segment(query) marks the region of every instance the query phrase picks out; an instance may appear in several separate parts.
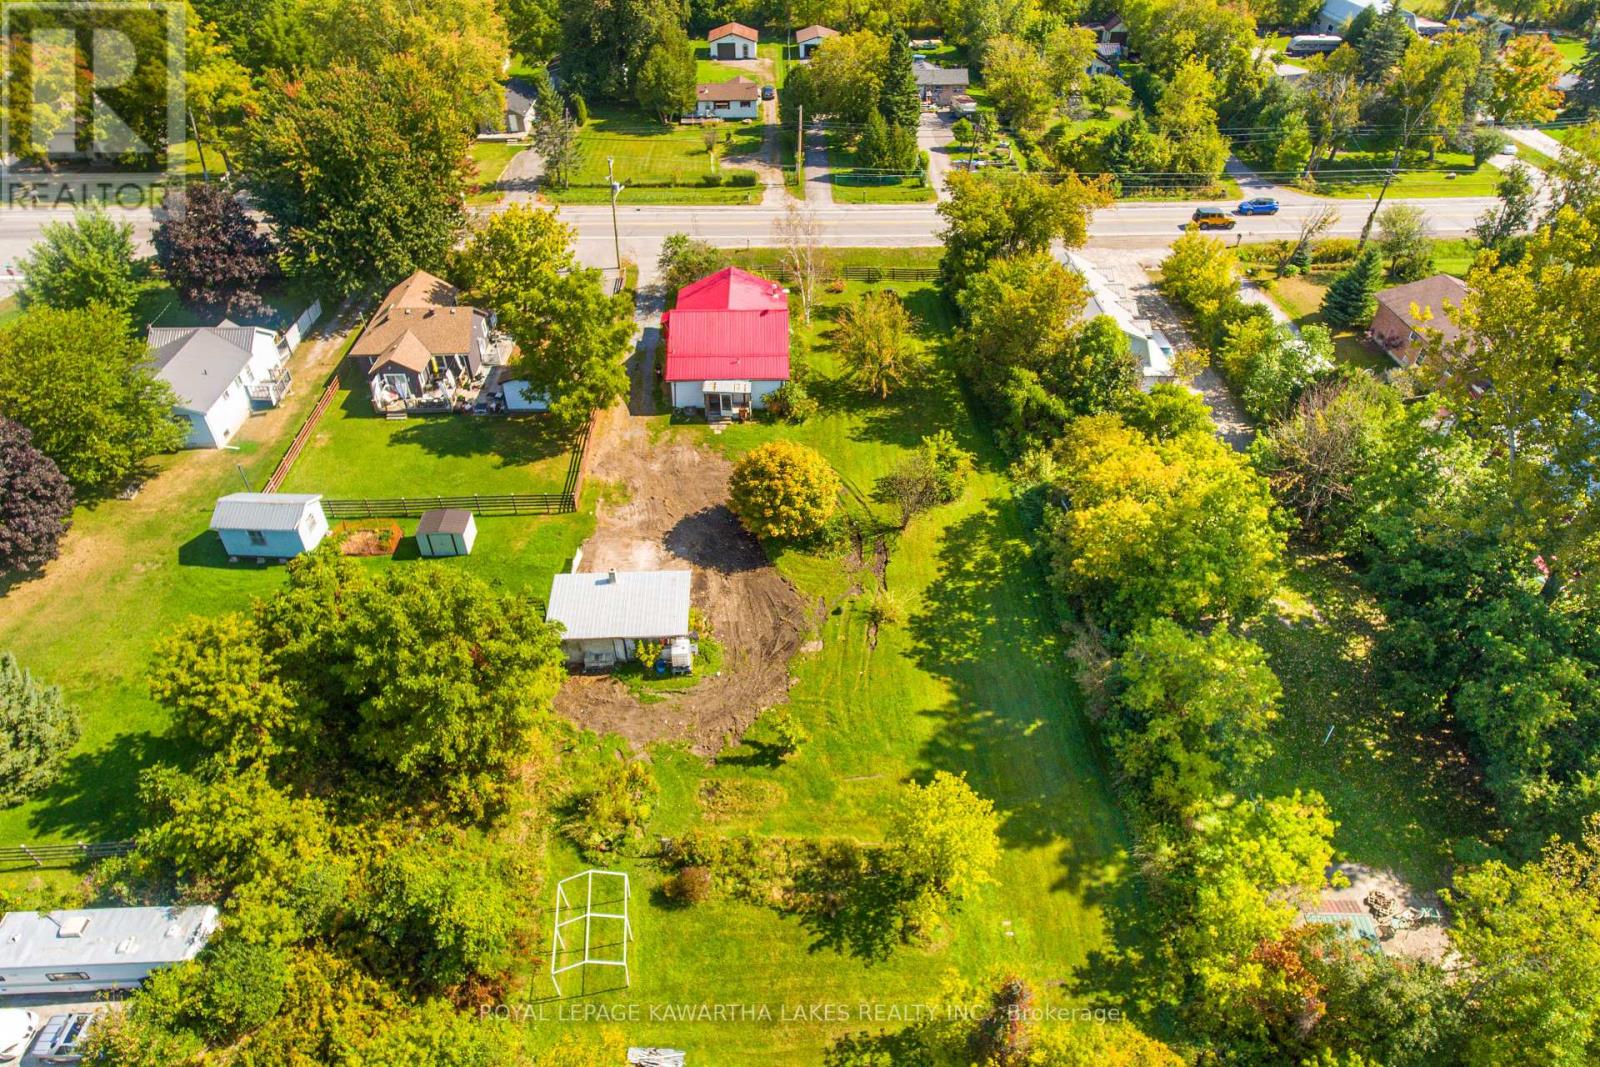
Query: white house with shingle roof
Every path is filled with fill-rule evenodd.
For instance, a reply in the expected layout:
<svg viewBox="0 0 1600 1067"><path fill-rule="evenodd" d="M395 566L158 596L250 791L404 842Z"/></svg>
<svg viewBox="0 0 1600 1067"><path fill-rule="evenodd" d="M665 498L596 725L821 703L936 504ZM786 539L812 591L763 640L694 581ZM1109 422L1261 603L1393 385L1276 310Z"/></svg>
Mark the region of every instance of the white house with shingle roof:
<svg viewBox="0 0 1600 1067"><path fill-rule="evenodd" d="M563 626L562 644L570 665L589 670L605 670L634 657L639 641L649 641L667 648L680 641L687 652L692 575L690 571L558 573L553 580L545 619Z"/></svg>
<svg viewBox="0 0 1600 1067"><path fill-rule="evenodd" d="M241 492L227 495L216 501L210 523L231 558L286 559L316 549L330 529L318 494L298 494Z"/></svg>
<svg viewBox="0 0 1600 1067"><path fill-rule="evenodd" d="M178 399L173 412L189 425L186 448L219 448L226 444L247 420L254 404L275 406L289 390L290 378L286 367L290 349L273 331L258 327L242 327L226 320L216 327L150 328L147 338L155 377L171 386Z"/></svg>
<svg viewBox="0 0 1600 1067"><path fill-rule="evenodd" d="M815 51L826 39L839 36L838 31L822 25L812 25L795 31L795 42L800 60L809 59Z"/></svg>
<svg viewBox="0 0 1600 1067"><path fill-rule="evenodd" d="M740 76L728 81L696 84L696 118L715 118L727 120L752 119L759 117L759 101L760 87L757 82Z"/></svg>

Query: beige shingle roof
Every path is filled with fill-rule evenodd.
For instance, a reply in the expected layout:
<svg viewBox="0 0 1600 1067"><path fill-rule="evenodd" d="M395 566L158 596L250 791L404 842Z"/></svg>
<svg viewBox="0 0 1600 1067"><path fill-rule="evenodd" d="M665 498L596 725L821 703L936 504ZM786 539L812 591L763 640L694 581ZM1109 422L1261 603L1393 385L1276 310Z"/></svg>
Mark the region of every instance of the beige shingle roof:
<svg viewBox="0 0 1600 1067"><path fill-rule="evenodd" d="M392 359L403 339L409 334L430 355L457 354L469 351L472 343L476 309L457 305L457 288L430 273L418 271L394 287L385 298L379 310L350 351L353 357L384 357ZM407 344L407 359L415 359L415 345Z"/></svg>

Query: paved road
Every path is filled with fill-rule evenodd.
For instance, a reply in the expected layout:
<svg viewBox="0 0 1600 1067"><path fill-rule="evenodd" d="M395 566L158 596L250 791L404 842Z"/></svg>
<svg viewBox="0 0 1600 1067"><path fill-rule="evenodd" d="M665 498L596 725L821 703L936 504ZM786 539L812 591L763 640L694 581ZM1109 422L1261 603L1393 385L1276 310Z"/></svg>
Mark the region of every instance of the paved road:
<svg viewBox="0 0 1600 1067"><path fill-rule="evenodd" d="M625 193L617 221L625 255L653 259L664 236L684 231L723 248L770 245L773 223L782 214L781 201L752 207L627 206ZM842 205L813 203L826 243L838 246L901 247L936 245L942 224L933 205ZM1096 213L1090 231L1090 244L1110 247L1155 248L1170 244L1182 231L1196 205L1193 201L1168 203L1120 203ZM611 266L611 217L606 206L562 206L560 216L579 230L579 258L594 265ZM1436 235L1446 237L1467 235L1477 217L1497 201L1486 197L1411 200L1391 197L1386 203L1412 203L1424 208ZM1301 220L1321 203L1310 199L1286 204L1277 216L1244 218L1230 235L1236 240L1296 237ZM1358 236L1372 204L1367 200L1336 201L1343 214L1330 235Z"/></svg>

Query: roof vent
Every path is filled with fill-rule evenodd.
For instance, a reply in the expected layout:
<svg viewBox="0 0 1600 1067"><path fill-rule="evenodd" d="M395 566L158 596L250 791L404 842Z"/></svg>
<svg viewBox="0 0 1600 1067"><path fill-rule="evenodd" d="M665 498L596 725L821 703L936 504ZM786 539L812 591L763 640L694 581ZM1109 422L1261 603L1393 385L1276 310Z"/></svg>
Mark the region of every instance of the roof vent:
<svg viewBox="0 0 1600 1067"><path fill-rule="evenodd" d="M118 943L115 949L116 954L129 954L133 952L137 945L137 939L131 936Z"/></svg>
<svg viewBox="0 0 1600 1067"><path fill-rule="evenodd" d="M616 584L618 580L618 572L614 569L608 570L608 582L611 584Z"/></svg>
<svg viewBox="0 0 1600 1067"><path fill-rule="evenodd" d="M164 930L164 937L171 939L175 939L183 936L183 929L181 925L177 923L172 923Z"/></svg>
<svg viewBox="0 0 1600 1067"><path fill-rule="evenodd" d="M65 938L81 938L89 925L90 919L86 916L76 916L71 918L63 919L58 921L58 936Z"/></svg>

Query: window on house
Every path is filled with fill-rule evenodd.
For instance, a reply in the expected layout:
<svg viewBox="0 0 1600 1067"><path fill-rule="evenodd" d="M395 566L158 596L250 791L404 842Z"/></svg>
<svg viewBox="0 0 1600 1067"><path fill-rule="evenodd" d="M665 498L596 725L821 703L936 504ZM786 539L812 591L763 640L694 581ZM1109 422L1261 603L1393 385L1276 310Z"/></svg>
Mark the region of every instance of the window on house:
<svg viewBox="0 0 1600 1067"><path fill-rule="evenodd" d="M89 973L78 971L80 972L53 972L45 974L47 981L53 982L86 981L90 979Z"/></svg>
<svg viewBox="0 0 1600 1067"><path fill-rule="evenodd" d="M246 531L250 544L254 546L266 546L267 540L264 531L254 530Z"/></svg>

